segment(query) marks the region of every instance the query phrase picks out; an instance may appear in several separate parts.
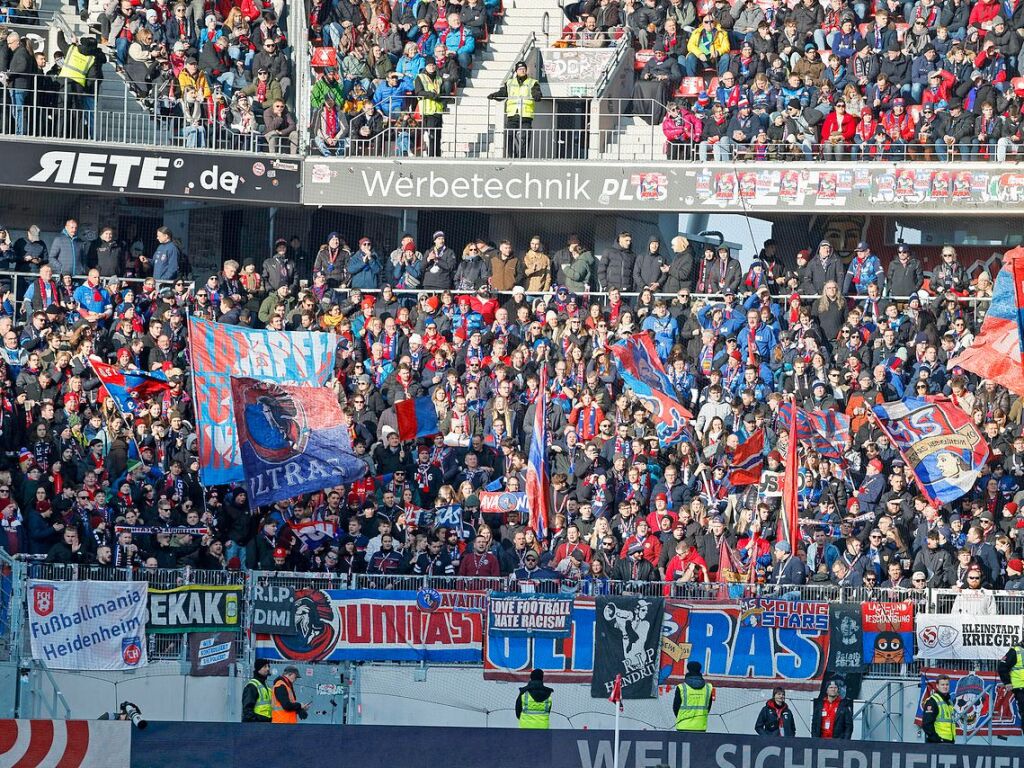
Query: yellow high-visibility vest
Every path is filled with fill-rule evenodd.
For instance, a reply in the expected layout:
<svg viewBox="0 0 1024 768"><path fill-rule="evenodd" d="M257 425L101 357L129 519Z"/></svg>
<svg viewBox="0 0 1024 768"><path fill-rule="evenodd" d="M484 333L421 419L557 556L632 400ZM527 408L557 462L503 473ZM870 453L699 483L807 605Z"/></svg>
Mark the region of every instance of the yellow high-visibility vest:
<svg viewBox="0 0 1024 768"><path fill-rule="evenodd" d="M78 84L85 88L88 74L95 61L95 56L84 55L75 44L68 49L62 68L59 73L59 77L68 79Z"/></svg>
<svg viewBox="0 0 1024 768"><path fill-rule="evenodd" d="M518 114L525 119L532 119L535 111L535 104L532 94L533 87L538 83L535 79L528 77L520 84L514 76L508 80L506 84L507 91L506 108L506 116L513 116Z"/></svg>
<svg viewBox="0 0 1024 768"><path fill-rule="evenodd" d="M524 692L521 697L521 712L518 725L522 729L548 729L552 704L550 697L544 701L535 701L528 692Z"/></svg>
<svg viewBox="0 0 1024 768"><path fill-rule="evenodd" d="M955 741L955 733L954 712L952 704L948 703L937 693L933 693L931 698L936 704L938 708L938 712L934 724L935 733L941 739L951 743Z"/></svg>
<svg viewBox="0 0 1024 768"><path fill-rule="evenodd" d="M679 731L688 731L707 732L709 709L712 697L713 687L710 683L706 683L704 689L696 690L684 683L677 686L680 696L681 704L676 717L675 729Z"/></svg>
<svg viewBox="0 0 1024 768"><path fill-rule="evenodd" d="M254 677L249 680L247 684L255 685L258 695L258 699L256 704L253 708L253 712L258 715L263 716L269 719L272 715L271 694L270 690L266 683L262 680Z"/></svg>
<svg viewBox="0 0 1024 768"><path fill-rule="evenodd" d="M430 115L439 114L444 111L444 103L439 99L441 82L439 78L431 78L426 72L418 74L417 79L422 85L423 90L433 94L433 96L424 96L420 98L420 111L421 115Z"/></svg>
<svg viewBox="0 0 1024 768"><path fill-rule="evenodd" d="M1014 667L1010 670L1011 684L1012 689L1024 689L1024 647L1014 645L1013 649L1016 654L1016 661Z"/></svg>

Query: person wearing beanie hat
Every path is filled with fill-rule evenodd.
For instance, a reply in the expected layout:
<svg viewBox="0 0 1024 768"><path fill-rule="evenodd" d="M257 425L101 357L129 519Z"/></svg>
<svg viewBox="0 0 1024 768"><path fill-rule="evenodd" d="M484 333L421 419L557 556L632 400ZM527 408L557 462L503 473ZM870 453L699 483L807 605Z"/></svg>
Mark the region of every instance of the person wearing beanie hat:
<svg viewBox="0 0 1024 768"><path fill-rule="evenodd" d="M530 139L529 134L532 127L536 104L543 97L539 81L529 75L526 61L516 61L513 75L496 91L488 95L489 100L505 100L505 121L506 127L505 158L513 158L530 157Z"/></svg>
<svg viewBox="0 0 1024 768"><path fill-rule="evenodd" d="M703 678L701 664L696 661L688 661L686 665L686 674L682 683L677 685L672 705L675 718L675 731L707 732L708 716L715 698L715 688Z"/></svg>
<svg viewBox="0 0 1024 768"><path fill-rule="evenodd" d="M242 700L242 722L271 722L272 716L271 691L267 684L271 667L270 663L267 659L257 658L253 667L253 676L248 680L243 689Z"/></svg>
<svg viewBox="0 0 1024 768"><path fill-rule="evenodd" d="M803 585L806 580L806 568L801 560L793 555L791 546L788 541L779 541L774 545L773 561L770 579L770 583L785 586Z"/></svg>
<svg viewBox="0 0 1024 768"><path fill-rule="evenodd" d="M544 673L542 669L533 669L530 674L530 679L527 685L519 689L519 693L515 705L515 713L521 729L534 729L547 730L550 726L550 716L552 708L551 696L554 690L544 685Z"/></svg>

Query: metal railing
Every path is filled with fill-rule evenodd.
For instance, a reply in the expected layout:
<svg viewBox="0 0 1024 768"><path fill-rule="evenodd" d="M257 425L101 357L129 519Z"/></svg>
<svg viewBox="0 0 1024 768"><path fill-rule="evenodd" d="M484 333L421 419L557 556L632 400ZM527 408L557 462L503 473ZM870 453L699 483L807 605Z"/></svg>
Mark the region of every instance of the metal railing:
<svg viewBox="0 0 1024 768"><path fill-rule="evenodd" d="M25 586L28 578L55 580L144 580L158 588L171 588L185 584L240 585L245 589L239 607L242 630L235 639L237 655L249 663L254 652L248 627L254 587L274 585L316 590L344 590L353 589L417 591L425 589L468 593L475 601L488 592L508 592L562 594L578 596L631 595L671 598L698 603L719 604L761 598L853 604L869 601L911 602L919 613L950 613L957 593L950 590L918 589L852 588L813 584L794 586L759 584L642 582L583 579L517 579L513 577L469 577L404 574L392 575L206 570L190 568L173 569L107 568L62 565L34 562L23 563L0 553L0 558L9 582L0 618L6 616L5 636L11 639L6 647L9 660L29 659L27 638L21 636L20 621L26 611ZM188 639L186 634L148 635L147 645L150 660L187 661ZM872 678L914 678L928 662L914 662L910 664L876 664L869 667ZM997 591L993 593L1000 615L1018 615L1024 612L1024 593ZM995 669L995 661L946 661L942 665L956 669ZM59 697L50 702L35 702L33 706L59 709ZM44 664L34 671L49 676Z"/></svg>
<svg viewBox="0 0 1024 768"><path fill-rule="evenodd" d="M352 134L325 153L314 125L310 153L364 158L383 157L424 157L544 160L548 159L693 163L713 161L743 165L752 163L823 162L997 162L996 143L984 147L958 146L941 157L935 143L884 147L876 143L799 142L782 140L736 142L728 137L721 140L691 140L668 142L663 126L667 108L661 99L637 96L625 98L590 98L577 100L578 108L552 110L547 100L537 103L535 115L526 128L516 118L505 115L508 102L461 96L449 99L441 120L444 126L440 144L413 114L418 100L410 95L382 116L382 129L369 141L356 142ZM1024 143L1005 146L1007 161L1024 161ZM757 179L752 170L749 179L739 174L736 182L741 198L747 184L753 197ZM905 191L908 196L915 193L913 178L894 179L894 194L900 196L902 180L910 185Z"/></svg>
<svg viewBox="0 0 1024 768"><path fill-rule="evenodd" d="M126 82L118 81L114 93L101 89L98 81L91 86L91 92L77 93L64 86L64 81L39 75L32 77L32 88L23 90L19 97L11 86L0 89L0 136L92 142L253 154L258 153L293 154L297 152L298 133L289 138L267 137L259 129L258 118L262 111L257 105L257 122L253 130L244 132L238 127L213 118L209 101L203 101L202 119L188 120L181 113L178 101L162 99L158 93L136 94Z"/></svg>

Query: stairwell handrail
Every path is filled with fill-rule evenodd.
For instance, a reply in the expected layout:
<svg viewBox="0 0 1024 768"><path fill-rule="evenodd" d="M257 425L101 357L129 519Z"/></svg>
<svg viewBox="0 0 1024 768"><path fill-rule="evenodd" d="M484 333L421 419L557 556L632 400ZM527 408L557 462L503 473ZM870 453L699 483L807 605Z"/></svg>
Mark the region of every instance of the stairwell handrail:
<svg viewBox="0 0 1024 768"><path fill-rule="evenodd" d="M519 60L527 61L529 72L529 62L527 58L536 47L536 32L530 31L513 61L502 82L506 82L515 74L516 64Z"/></svg>
<svg viewBox="0 0 1024 768"><path fill-rule="evenodd" d="M611 74L616 71L628 51L632 50L632 43L630 34L628 32L622 35L616 42L615 56L613 58L605 68L595 87L594 93L596 98L600 98L603 94L604 89L608 86Z"/></svg>

